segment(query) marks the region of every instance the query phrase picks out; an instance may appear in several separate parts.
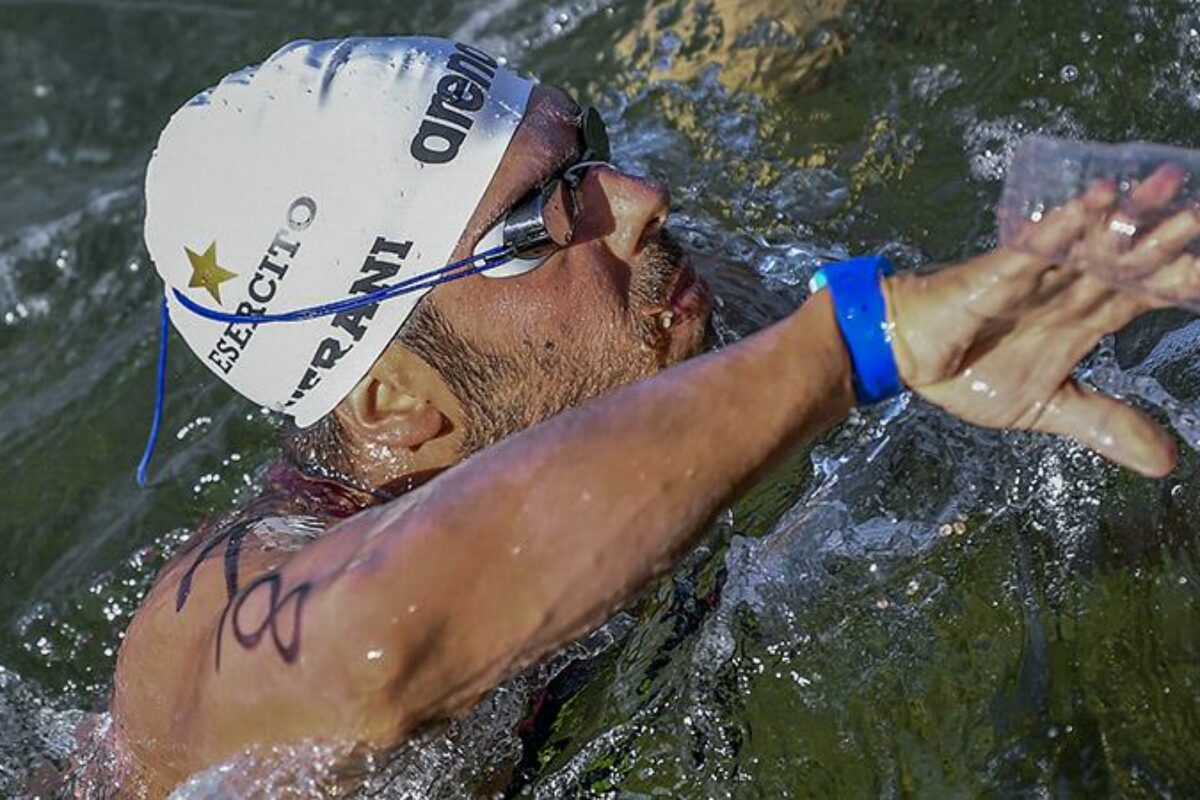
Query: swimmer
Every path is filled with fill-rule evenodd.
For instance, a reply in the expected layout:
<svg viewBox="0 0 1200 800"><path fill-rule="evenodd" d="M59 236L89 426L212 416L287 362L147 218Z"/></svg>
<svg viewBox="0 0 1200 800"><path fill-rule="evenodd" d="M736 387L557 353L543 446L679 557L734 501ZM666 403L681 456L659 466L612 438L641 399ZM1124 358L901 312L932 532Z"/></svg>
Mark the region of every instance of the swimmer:
<svg viewBox="0 0 1200 800"><path fill-rule="evenodd" d="M146 235L174 328L213 373L253 401L289 415L297 424L257 498L202 527L162 571L123 638L112 695L109 763L125 796L162 797L188 776L259 746L306 742L342 743L386 755L424 724L460 714L497 684L593 628L674 564L722 509L781 455L814 439L855 408L908 390L973 424L1067 435L1144 476L1164 476L1176 462L1175 441L1146 414L1075 382L1071 371L1104 335L1121 328L1154 303L1018 250L998 249L927 274L893 273L886 259L870 256L823 268L806 303L780 321L720 351L703 353L712 302L708 287L670 233L668 187L610 164L601 120L559 89L531 83L471 46L433 39L395 38L295 43L184 105L166 127L147 173ZM1114 191L1099 183L1027 232L1047 251L1079 241L1120 249ZM1185 245L1200 233L1200 220L1189 212L1165 219L1154 247L1123 254L1168 281L1200 280ZM1180 188L1181 174L1165 168L1139 186L1139 204L1162 208ZM356 298L367 302L297 322L239 323ZM381 289L402 285L419 289L382 300ZM497 265L471 259L484 243ZM437 270L460 262L462 275Z"/></svg>

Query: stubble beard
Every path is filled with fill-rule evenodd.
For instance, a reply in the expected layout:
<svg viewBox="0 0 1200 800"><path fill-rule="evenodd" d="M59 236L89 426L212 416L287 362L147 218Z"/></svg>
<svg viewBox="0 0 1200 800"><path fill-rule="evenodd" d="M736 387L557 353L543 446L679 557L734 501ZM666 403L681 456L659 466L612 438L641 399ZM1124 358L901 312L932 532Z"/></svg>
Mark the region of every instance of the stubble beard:
<svg viewBox="0 0 1200 800"><path fill-rule="evenodd" d="M678 240L663 228L655 237L645 244L634 267L628 306L630 335L638 345L635 353L607 353L600 363L583 364L557 350L540 350L515 357L475 353L471 360L486 371L486 391L468 391L469 396L460 396L465 412L464 457L489 445L587 401L654 374L703 349L702 339L682 355L671 356L669 332L661 328L659 312L669 307L670 292L682 267L683 251Z"/></svg>

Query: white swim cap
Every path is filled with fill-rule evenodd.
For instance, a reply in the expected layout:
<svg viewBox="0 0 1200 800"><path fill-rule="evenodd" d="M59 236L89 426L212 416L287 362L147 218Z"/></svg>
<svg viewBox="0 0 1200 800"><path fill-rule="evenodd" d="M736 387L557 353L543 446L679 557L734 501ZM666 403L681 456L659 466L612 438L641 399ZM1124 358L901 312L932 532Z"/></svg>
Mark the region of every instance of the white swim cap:
<svg viewBox="0 0 1200 800"><path fill-rule="evenodd" d="M145 240L163 282L172 322L191 348L214 373L240 393L307 426L333 409L371 367L427 289L333 316L281 324L232 324L205 319L178 304L173 289L210 308L242 314L272 314L365 294L445 264L492 177L525 111L533 84L473 47L439 39L399 37L294 42L259 65L234 73L178 110L164 129L147 171Z"/></svg>

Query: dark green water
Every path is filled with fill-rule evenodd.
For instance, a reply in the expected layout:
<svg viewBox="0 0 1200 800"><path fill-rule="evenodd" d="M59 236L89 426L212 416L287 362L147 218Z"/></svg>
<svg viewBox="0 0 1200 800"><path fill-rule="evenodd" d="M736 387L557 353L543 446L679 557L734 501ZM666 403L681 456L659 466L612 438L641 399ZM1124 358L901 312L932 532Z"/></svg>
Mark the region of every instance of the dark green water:
<svg viewBox="0 0 1200 800"><path fill-rule="evenodd" d="M142 169L166 116L195 92L293 38L412 32L459 35L600 105L611 122L617 161L672 181L679 228L693 245L740 264L709 275L724 301L720 322L728 337L754 330L794 306L815 263L831 254L884 248L908 267L960 258L994 243L993 209L1007 157L1019 136L1034 131L1114 141L1144 139L1200 148L1200 4L1181 0L1028 2L778 0L632 3L438 2L207 2L0 0L0 451L0 776L0 794L18 794L17 776L32 764L63 759L64 733L83 711L102 710L121 632L163 556L204 514L227 507L272 457L273 422L212 380L181 346L173 346L167 422L151 490L137 489L132 477L150 415L157 285L140 239ZM488 784L509 797L1200 797L1200 571L1197 561L1200 461L1185 442L1180 469L1163 482L1137 479L1064 442L970 430L921 405L901 401L847 424L756 487L678 568L590 642L500 691L464 722L416 743L377 776L372 797L455 797ZM1200 323L1170 312L1142 321L1104 346L1085 372L1097 384L1138 398L1194 442L1200 429ZM213 774L179 790L180 797L226 797ZM550 681L535 724L516 731L533 691Z"/></svg>

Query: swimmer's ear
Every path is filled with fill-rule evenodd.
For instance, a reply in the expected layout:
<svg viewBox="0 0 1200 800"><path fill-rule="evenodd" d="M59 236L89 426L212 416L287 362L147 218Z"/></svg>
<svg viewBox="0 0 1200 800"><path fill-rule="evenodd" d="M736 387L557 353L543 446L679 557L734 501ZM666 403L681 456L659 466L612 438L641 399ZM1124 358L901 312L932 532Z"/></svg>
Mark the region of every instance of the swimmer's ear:
<svg viewBox="0 0 1200 800"><path fill-rule="evenodd" d="M416 450L439 436L447 426L447 418L433 401L437 394L429 368L405 347L390 347L338 407L337 411L340 424L361 444Z"/></svg>

